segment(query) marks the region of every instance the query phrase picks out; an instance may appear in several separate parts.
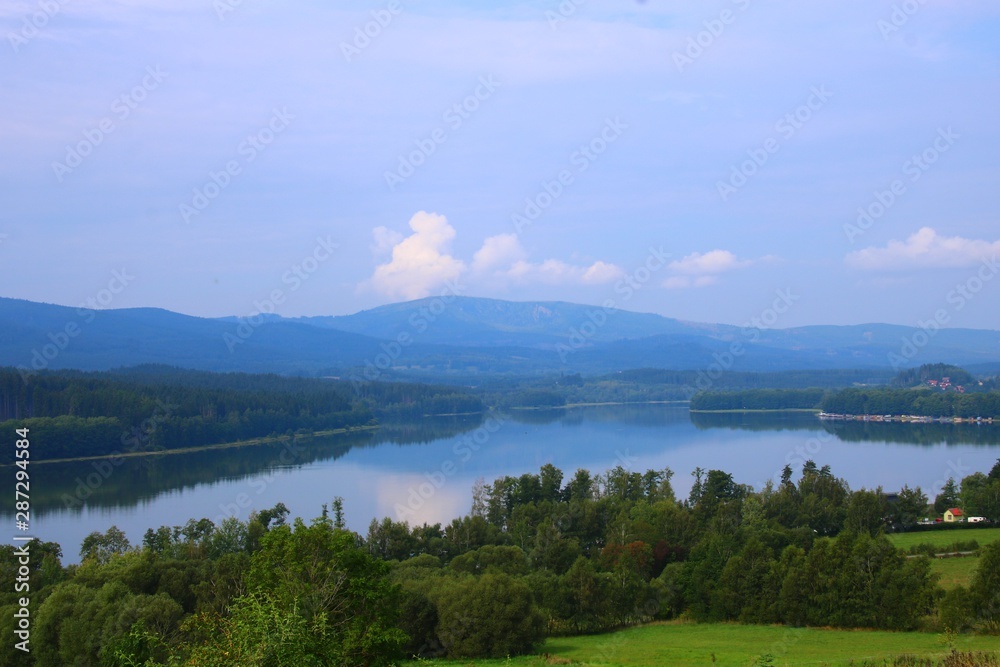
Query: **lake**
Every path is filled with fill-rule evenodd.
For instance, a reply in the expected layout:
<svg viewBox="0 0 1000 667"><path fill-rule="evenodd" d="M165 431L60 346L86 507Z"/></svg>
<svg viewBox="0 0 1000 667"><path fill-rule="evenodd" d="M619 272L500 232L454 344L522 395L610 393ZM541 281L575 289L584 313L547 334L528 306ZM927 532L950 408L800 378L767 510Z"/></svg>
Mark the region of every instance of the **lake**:
<svg viewBox="0 0 1000 667"><path fill-rule="evenodd" d="M660 405L588 406L552 411L515 411L502 415L427 419L419 423L386 425L376 431L321 438L301 438L293 442L104 461L47 464L35 462L31 465L32 535L62 544L66 563L77 562L80 543L88 533L118 525L136 545L148 527L181 525L191 518L247 517L249 513L284 502L294 516L312 519L336 496L344 497L347 526L365 535L370 520L387 516L415 523L445 523L469 511L474 481L537 471L544 463L553 463L569 477L579 467L595 473L620 465L639 471L668 468L674 471L673 486L679 499L688 496L695 467L730 471L738 482L760 488L769 480L777 481L786 462L798 473L807 458L827 466L854 489L864 487L897 490L905 484L921 487L932 498L950 476L959 479L976 471L988 472L1000 454L1000 426L823 422L808 413L698 414L681 407ZM6 525L13 526L13 513L0 512Z"/></svg>

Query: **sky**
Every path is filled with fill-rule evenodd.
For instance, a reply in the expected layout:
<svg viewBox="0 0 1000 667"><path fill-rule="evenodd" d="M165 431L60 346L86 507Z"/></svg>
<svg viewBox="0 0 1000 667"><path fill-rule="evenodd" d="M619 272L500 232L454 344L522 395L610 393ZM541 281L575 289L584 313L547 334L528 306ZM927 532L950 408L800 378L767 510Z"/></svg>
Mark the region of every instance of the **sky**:
<svg viewBox="0 0 1000 667"><path fill-rule="evenodd" d="M572 0L527 2L190 0L7 0L0 13L0 295L72 306L158 307L198 316L248 315L264 309L286 316L345 314L397 301L444 294L602 304L694 321L744 324L783 297L789 303L773 326L883 322L915 326L933 319L947 326L1000 329L1000 217L997 110L1000 105L1000 5L969 0L709 1Z"/></svg>

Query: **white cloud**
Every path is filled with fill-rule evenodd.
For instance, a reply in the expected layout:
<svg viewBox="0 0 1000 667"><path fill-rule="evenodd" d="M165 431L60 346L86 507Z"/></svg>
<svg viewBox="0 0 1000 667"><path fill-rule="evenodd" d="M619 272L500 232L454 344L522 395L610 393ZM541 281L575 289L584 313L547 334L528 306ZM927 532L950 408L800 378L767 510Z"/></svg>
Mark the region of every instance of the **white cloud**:
<svg viewBox="0 0 1000 667"><path fill-rule="evenodd" d="M542 283L554 285L582 284L586 285L603 284L614 281L624 275L622 269L614 264L598 261L588 265L577 265L554 259L547 259L539 263L528 261L528 253L521 244L516 234L503 234L487 238L480 249L475 253L472 263L472 272L483 278L492 280L493 284L510 282L523 283Z"/></svg>
<svg viewBox="0 0 1000 667"><path fill-rule="evenodd" d="M582 281L587 284L600 284L612 282L620 278L624 275L624 271L619 267L613 264L609 264L602 261L597 261L587 268L582 277Z"/></svg>
<svg viewBox="0 0 1000 667"><path fill-rule="evenodd" d="M420 211L412 217L409 224L413 233L408 236L381 226L374 229L372 250L377 255L391 253L391 259L377 266L372 277L363 284L389 297L415 299L427 296L450 281L464 276L488 291L492 288L505 288L511 284L524 285L540 284L555 285L597 285L610 283L624 276L625 272L615 264L597 260L590 264L572 264L554 258L532 263L516 234L501 234L486 238L469 264L449 254L450 245L457 233L444 216Z"/></svg>
<svg viewBox="0 0 1000 667"><path fill-rule="evenodd" d="M663 282L663 286L668 289L683 289L695 287L705 287L719 282L719 274L747 267L754 263L752 260L739 260L735 254L726 250L716 249L705 253L694 252L678 260L674 261L667 265L668 270L674 274ZM775 258L769 256L757 261L770 261Z"/></svg>
<svg viewBox="0 0 1000 667"><path fill-rule="evenodd" d="M391 230L384 226L380 226L373 229L373 234L374 242L371 247L373 253L377 256L388 254L392 251L393 247L400 243L404 238L403 234L394 230Z"/></svg>
<svg viewBox="0 0 1000 667"><path fill-rule="evenodd" d="M515 262L526 259L527 253L521 245L515 233L498 235L487 238L480 249L473 255L472 267L473 271L478 273L510 267Z"/></svg>
<svg viewBox="0 0 1000 667"><path fill-rule="evenodd" d="M523 260L516 261L509 269L502 273L500 277L505 277L519 283L542 283L552 285L560 285L581 284L585 285L604 284L614 281L624 275L624 271L616 265L598 261L588 266L575 265L554 259L548 259L540 263L534 263Z"/></svg>
<svg viewBox="0 0 1000 667"><path fill-rule="evenodd" d="M678 274L694 276L713 275L748 266L752 263L748 260L740 260L730 251L716 249L703 254L696 252L686 256L680 260L675 260L668 265L668 269Z"/></svg>
<svg viewBox="0 0 1000 667"><path fill-rule="evenodd" d="M409 225L413 233L399 241L392 247L392 256L389 262L377 266L370 283L376 290L388 296L415 299L427 296L435 289L460 276L466 269L465 262L448 255L450 243L455 238L455 231L444 216L420 211L410 219ZM375 231L376 244L392 237L391 231L380 232L377 227Z"/></svg>
<svg viewBox="0 0 1000 667"><path fill-rule="evenodd" d="M902 270L916 268L949 268L971 266L977 264L985 257L991 257L1000 252L1000 240L992 241L967 239L962 237L941 237L932 227L923 227L903 241L892 240L884 247L870 247L850 253L844 259L848 265L865 270Z"/></svg>

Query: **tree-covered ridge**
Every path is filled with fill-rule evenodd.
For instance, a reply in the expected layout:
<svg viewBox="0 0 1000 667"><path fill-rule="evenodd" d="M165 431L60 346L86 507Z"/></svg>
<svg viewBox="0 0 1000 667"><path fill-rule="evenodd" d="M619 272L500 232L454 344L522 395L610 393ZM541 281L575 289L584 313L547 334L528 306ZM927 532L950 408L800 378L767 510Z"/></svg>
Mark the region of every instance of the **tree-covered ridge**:
<svg viewBox="0 0 1000 667"><path fill-rule="evenodd" d="M132 546L118 528L89 535L81 546L82 565L62 568L59 544L31 542L28 582L31 590L32 654L20 653L9 641L0 646L0 663L7 665L245 665L390 665L403 656L502 657L532 651L546 635L587 633L681 615L695 620L862 628L988 630L1000 622L1000 542L982 549L981 566L970 587L943 594L935 585L926 557L908 558L884 537L883 531L911 525L928 510L928 498L918 489L905 488L890 497L879 489L853 491L828 468L806 462L797 481L786 465L779 483L754 492L722 470L697 470L690 495L680 502L673 493L670 470L633 471L620 467L598 475L580 469L568 478L556 467L475 485L472 512L447 524L416 525L388 518L373 521L365 537L346 530L339 498L314 521L287 523L288 509L281 505L252 514L248 520L191 520L185 525L147 530L140 546ZM1000 462L990 471L949 483L934 502L1000 517ZM13 591L20 564L14 547L0 547L0 631L11 637L18 594Z"/></svg>
<svg viewBox="0 0 1000 667"><path fill-rule="evenodd" d="M731 392L700 392L691 398L690 409L706 411L719 410L777 410L800 409L817 409L827 392L819 388L806 388L804 389L761 389Z"/></svg>
<svg viewBox="0 0 1000 667"><path fill-rule="evenodd" d="M819 409L825 412L848 415L908 415L932 417L1000 418L1000 395L995 377L977 378L961 367L938 363L900 371L886 386L862 386L835 388L818 386L790 388L769 387L740 390L728 390L721 387L697 393L691 399L690 408L697 411L809 409Z"/></svg>
<svg viewBox="0 0 1000 667"><path fill-rule="evenodd" d="M920 367L902 370L892 379L891 384L897 387L913 387L926 385L931 381L937 382L945 378L949 378L950 384L964 387L969 390L976 390L979 386L979 381L973 375L963 368L949 364L941 363L920 365Z"/></svg>
<svg viewBox="0 0 1000 667"><path fill-rule="evenodd" d="M823 411L829 413L853 415L909 415L931 417L986 418L1000 419L1000 391L973 393L946 392L928 389L881 389L853 388L830 393L824 396L820 406Z"/></svg>
<svg viewBox="0 0 1000 667"><path fill-rule="evenodd" d="M965 393L919 388L914 389L888 388L849 388L836 391L825 391L821 389L766 389L726 392L716 391L698 393L691 398L690 408L694 411L812 409L839 415L906 415L928 417L975 418L1000 418L1000 391Z"/></svg>
<svg viewBox="0 0 1000 667"><path fill-rule="evenodd" d="M485 380L469 378L469 382L479 385L485 400L492 405L504 408L527 407L555 407L567 404L614 402L622 403L640 402L687 401L703 389L724 393L766 389L807 390L844 388L857 383L885 383L891 378L891 372L876 369L757 372L730 371L711 377L703 370L674 370L642 368L595 376L567 373L540 378L490 378Z"/></svg>
<svg viewBox="0 0 1000 667"><path fill-rule="evenodd" d="M356 427L395 418L483 411L480 398L458 388L407 383L351 383L346 381L287 377L275 375L219 374L155 366L100 373L85 373L69 371L39 373L26 383L15 369L0 369L0 427L30 428L33 436L33 455L39 459L105 455L184 448L302 432L312 432Z"/></svg>

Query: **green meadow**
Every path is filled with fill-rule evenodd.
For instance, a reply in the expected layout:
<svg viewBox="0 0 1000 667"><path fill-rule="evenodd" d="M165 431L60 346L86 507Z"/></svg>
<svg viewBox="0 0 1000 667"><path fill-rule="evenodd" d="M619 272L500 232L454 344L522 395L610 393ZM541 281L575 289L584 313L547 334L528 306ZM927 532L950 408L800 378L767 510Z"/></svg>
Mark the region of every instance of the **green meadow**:
<svg viewBox="0 0 1000 667"><path fill-rule="evenodd" d="M965 557L943 558L931 559L931 572L941 575L937 585L946 590L950 590L958 585L969 586L973 574L979 563L979 557L969 556Z"/></svg>
<svg viewBox="0 0 1000 667"><path fill-rule="evenodd" d="M547 665L579 665L585 667L687 667L711 665L718 667L746 667L754 665L794 666L801 665L839 667L868 660L877 661L902 655L943 658L953 648L961 651L1000 652L1000 636L964 636L951 637L930 633L842 630L725 624L696 624L668 621L601 635L550 638L535 656L494 660L419 661L406 663L410 667L422 664L438 667L483 666L540 667Z"/></svg>
<svg viewBox="0 0 1000 667"><path fill-rule="evenodd" d="M944 547L955 543L976 540L980 546L984 546L1000 539L1000 528L987 528L977 529L967 528L962 529L900 533L894 533L886 535L894 545L904 550L920 544L931 544Z"/></svg>

